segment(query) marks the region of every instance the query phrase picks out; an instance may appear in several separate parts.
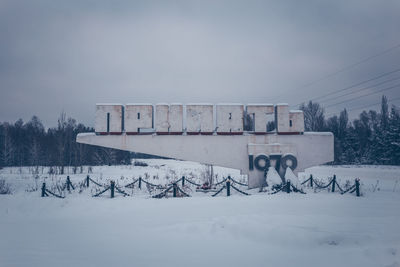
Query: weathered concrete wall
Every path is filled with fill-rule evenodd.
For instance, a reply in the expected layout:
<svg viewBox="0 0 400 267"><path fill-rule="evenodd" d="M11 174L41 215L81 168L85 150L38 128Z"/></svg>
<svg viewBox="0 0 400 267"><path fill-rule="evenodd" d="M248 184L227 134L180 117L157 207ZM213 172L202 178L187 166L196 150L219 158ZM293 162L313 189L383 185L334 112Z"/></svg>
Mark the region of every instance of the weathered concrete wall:
<svg viewBox="0 0 400 267"><path fill-rule="evenodd" d="M153 106L150 104L127 104L125 107L125 129L126 133L131 134L136 134L142 131L142 130L149 129L153 128Z"/></svg>
<svg viewBox="0 0 400 267"><path fill-rule="evenodd" d="M213 113L213 104L187 104L186 107L186 130L188 134L210 134L214 132Z"/></svg>
<svg viewBox="0 0 400 267"><path fill-rule="evenodd" d="M275 109L276 109L277 131L279 133L300 133L304 132L304 115L302 111L300 110L289 110L289 105L287 104L277 104Z"/></svg>
<svg viewBox="0 0 400 267"><path fill-rule="evenodd" d="M164 134L169 132L170 125L169 120L169 105L167 104L156 104L155 109L155 118L154 116L155 124L155 129L158 134Z"/></svg>
<svg viewBox="0 0 400 267"><path fill-rule="evenodd" d="M217 134L241 134L243 131L244 105L240 104L217 104L216 107L216 115Z"/></svg>
<svg viewBox="0 0 400 267"><path fill-rule="evenodd" d="M254 121L254 132L257 133L266 133L267 131L267 123L270 121L275 121L274 109L274 105L272 104L248 104L246 107L246 113L250 115Z"/></svg>
<svg viewBox="0 0 400 267"><path fill-rule="evenodd" d="M157 104L156 106L155 119L154 117L155 123L155 129L158 134L182 134L183 128L183 104Z"/></svg>
<svg viewBox="0 0 400 267"><path fill-rule="evenodd" d="M119 134L123 131L122 127L123 109L123 104L96 104L95 123L95 131L98 133L105 134L109 133L110 134Z"/></svg>
<svg viewBox="0 0 400 267"><path fill-rule="evenodd" d="M185 160L239 169L245 174L249 174L249 187L252 188L262 185L264 181L264 172L256 169L250 171L249 164L249 155L256 155L263 154L268 156L280 154L293 154L297 159L297 166L294 172L302 171L306 168L328 162L333 161L333 135L330 133L306 133L303 135L280 135L276 134L254 135L158 135L138 135L130 136L124 134L120 136L106 135L97 135L92 133L88 134L79 134L76 142L131 151L151 154Z"/></svg>
<svg viewBox="0 0 400 267"><path fill-rule="evenodd" d="M171 104L169 107L169 122L170 126L169 133L172 134L182 134L183 130L183 105L181 104Z"/></svg>
<svg viewBox="0 0 400 267"><path fill-rule="evenodd" d="M290 132L289 125L289 105L287 104L277 104L275 108L277 123L276 128L278 133L286 133Z"/></svg>
<svg viewBox="0 0 400 267"><path fill-rule="evenodd" d="M294 133L300 133L304 132L304 115L303 111L299 110L291 110L289 113L289 132Z"/></svg>

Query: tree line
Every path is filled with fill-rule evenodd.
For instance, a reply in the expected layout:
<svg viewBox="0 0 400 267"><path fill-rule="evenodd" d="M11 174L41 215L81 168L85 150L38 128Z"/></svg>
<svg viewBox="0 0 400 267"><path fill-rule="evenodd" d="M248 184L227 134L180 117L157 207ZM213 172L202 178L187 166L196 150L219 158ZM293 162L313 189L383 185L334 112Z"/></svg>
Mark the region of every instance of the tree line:
<svg viewBox="0 0 400 267"><path fill-rule="evenodd" d="M306 103L301 104L300 109L303 110L305 119L305 130L318 132L323 131L333 132L334 136L334 160L333 164L371 164L394 165L400 165L400 112L398 106L393 105L389 108L388 102L386 97L382 96L380 111L378 112L374 110L362 111L357 118L352 121L349 120L348 113L346 109L340 112L339 116L335 115L326 119L324 109L319 103L310 101Z"/></svg>
<svg viewBox="0 0 400 267"><path fill-rule="evenodd" d="M37 116L33 116L30 121L24 123L22 119L17 120L14 124L6 122L0 124L0 168L6 166L45 166L50 166L54 167L53 171L62 174L64 173L65 166L72 166L75 171L84 165L101 165L130 164L132 153L124 151L82 144L76 142L76 134L84 132L94 132L94 129L86 126L81 123L77 123L75 119L71 118L67 118L64 112L59 116L57 127L46 129L40 120Z"/></svg>
<svg viewBox="0 0 400 267"><path fill-rule="evenodd" d="M58 173L63 174L65 166L73 166L75 170L84 165L103 165L130 164L133 157L154 157L149 155L118 150L76 143L76 134L84 132L94 132L93 128L86 126L72 118L67 118L64 112L59 117L57 126L46 130L38 117L34 116L25 124L22 119L17 120L14 124L6 122L0 123L0 168L6 166L53 166ZM356 119L350 121L346 109L340 112L339 116L332 116L326 119L323 106L318 103L311 101L301 104L300 108L304 113L306 131L328 131L334 134L334 164L377 164L400 165L400 116L399 107L393 105L389 108L387 98L383 95L381 104L380 113L374 110L362 111ZM271 131L274 127L273 123L268 125ZM245 122L251 120L247 118Z"/></svg>

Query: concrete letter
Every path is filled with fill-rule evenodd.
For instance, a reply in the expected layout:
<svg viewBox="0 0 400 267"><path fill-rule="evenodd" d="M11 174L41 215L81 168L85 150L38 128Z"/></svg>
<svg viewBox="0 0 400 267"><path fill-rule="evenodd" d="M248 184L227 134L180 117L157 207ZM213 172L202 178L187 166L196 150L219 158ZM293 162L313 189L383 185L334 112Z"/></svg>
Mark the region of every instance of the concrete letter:
<svg viewBox="0 0 400 267"><path fill-rule="evenodd" d="M186 107L186 126L188 134L212 134L214 130L213 115L213 104L188 104Z"/></svg>
<svg viewBox="0 0 400 267"><path fill-rule="evenodd" d="M153 106L150 104L127 104L125 108L125 130L127 134L150 133L152 132L153 124Z"/></svg>
<svg viewBox="0 0 400 267"><path fill-rule="evenodd" d="M170 104L172 105L164 104L157 104L156 106L155 125L157 134L181 134L183 127L182 128L183 120L183 106L180 104Z"/></svg>
<svg viewBox="0 0 400 267"><path fill-rule="evenodd" d="M289 119L289 105L287 104L277 104L275 108L276 109L277 127L277 132L280 133L288 133L290 132Z"/></svg>
<svg viewBox="0 0 400 267"><path fill-rule="evenodd" d="M95 127L95 132L101 134L121 134L123 129L122 125L123 111L123 105L119 104L96 104Z"/></svg>
<svg viewBox="0 0 400 267"><path fill-rule="evenodd" d="M219 104L216 106L217 120L217 134L243 134L243 126L244 106L241 104Z"/></svg>
<svg viewBox="0 0 400 267"><path fill-rule="evenodd" d="M303 111L299 110L291 110L289 113L289 122L290 132L293 133L303 133L304 131L304 115Z"/></svg>
<svg viewBox="0 0 400 267"><path fill-rule="evenodd" d="M267 126L268 122L274 122L275 118L274 117L274 106L271 104L251 104L247 105L246 110L246 111L248 115L250 115L253 120L254 128L254 132L257 134L263 134L267 132Z"/></svg>

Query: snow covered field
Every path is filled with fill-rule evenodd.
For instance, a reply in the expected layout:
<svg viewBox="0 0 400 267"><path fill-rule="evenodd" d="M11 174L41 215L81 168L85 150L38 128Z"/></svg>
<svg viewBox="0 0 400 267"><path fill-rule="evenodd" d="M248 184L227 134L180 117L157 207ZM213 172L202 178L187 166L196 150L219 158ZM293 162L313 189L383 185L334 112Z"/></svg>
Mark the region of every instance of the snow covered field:
<svg viewBox="0 0 400 267"><path fill-rule="evenodd" d="M149 166L144 167L131 165L109 166L94 166L89 174L92 179L102 184L109 184L112 179L119 185L125 185L130 183L140 177L154 184L160 184L164 185L177 180L183 176L198 183L202 183L207 178L207 172L211 172L208 167L198 163L172 160L150 159L137 161L140 163L145 163ZM39 167L39 173L35 175L33 167L11 168L5 168L0 171L0 179L3 179L11 185L14 192L19 193L26 191L40 188L42 182L46 182L48 186L62 185L65 182L67 174L73 183L83 182L88 172L88 166L83 166L83 173L79 173L79 168L77 174L73 174L72 168L66 168L64 175L48 174L49 168L43 168ZM223 177L230 175L239 181L246 182L247 178L241 176L239 170L219 167L213 167L214 178L216 182L223 180Z"/></svg>
<svg viewBox="0 0 400 267"><path fill-rule="evenodd" d="M134 197L123 197L119 195L113 199L107 197L91 198L92 188L66 195L66 199L40 198L40 190L27 193L44 180L50 185L65 181L65 176L49 175L45 172L37 178L29 172L29 168L6 168L0 171L0 179L5 179L12 187L14 195L0 195L0 266L392 266L400 266L400 184L395 184L400 178L400 167L351 167L347 166L335 167L312 167L298 177L302 181L312 173L316 178L326 181L327 177L336 174L341 184L348 180L361 179L363 196L359 198L348 194L330 193L325 190L315 192L311 189L306 189L307 195L280 193L273 195L250 190L251 196L236 194L228 198L223 195L213 198L206 194L193 192L193 197L185 198L154 199L136 189ZM161 160L144 160L150 165L146 167L120 166L116 167L94 167L92 176L95 180L107 183L108 179L115 179L122 185L131 182L134 176L149 174L147 178L152 183L165 183L185 175L200 183L206 172L205 167L196 163ZM218 180L227 175L232 175L235 179L243 181L236 170L214 167L214 173L219 175ZM84 179L86 173L71 175L71 180L76 183Z"/></svg>

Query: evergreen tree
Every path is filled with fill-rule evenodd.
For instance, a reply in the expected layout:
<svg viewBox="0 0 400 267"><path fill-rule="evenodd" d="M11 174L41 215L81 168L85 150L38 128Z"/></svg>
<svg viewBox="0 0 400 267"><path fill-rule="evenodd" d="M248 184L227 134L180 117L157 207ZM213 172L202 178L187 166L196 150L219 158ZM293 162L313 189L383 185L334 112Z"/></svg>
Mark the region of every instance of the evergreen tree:
<svg viewBox="0 0 400 267"><path fill-rule="evenodd" d="M390 164L396 165L400 165L400 114L399 109L397 109L394 105L391 109L390 116L388 122L388 126L387 137L389 145L388 154L390 157Z"/></svg>

